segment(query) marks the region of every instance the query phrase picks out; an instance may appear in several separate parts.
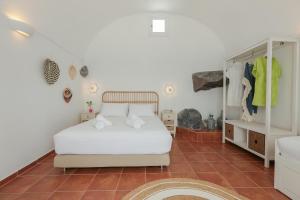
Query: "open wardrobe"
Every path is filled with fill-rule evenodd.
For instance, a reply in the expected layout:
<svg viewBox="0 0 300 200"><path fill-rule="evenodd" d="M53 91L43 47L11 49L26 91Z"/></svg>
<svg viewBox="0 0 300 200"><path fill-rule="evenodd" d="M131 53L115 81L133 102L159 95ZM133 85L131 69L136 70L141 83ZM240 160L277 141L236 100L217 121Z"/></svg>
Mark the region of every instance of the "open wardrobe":
<svg viewBox="0 0 300 200"><path fill-rule="evenodd" d="M223 104L224 114L224 119L223 142L228 141L235 144L265 160L264 166L269 168L269 161L275 159L275 140L282 137L297 135L297 76L299 60L299 44L297 39L291 38L269 38L227 59L224 69L224 85L228 83L224 90Z"/></svg>

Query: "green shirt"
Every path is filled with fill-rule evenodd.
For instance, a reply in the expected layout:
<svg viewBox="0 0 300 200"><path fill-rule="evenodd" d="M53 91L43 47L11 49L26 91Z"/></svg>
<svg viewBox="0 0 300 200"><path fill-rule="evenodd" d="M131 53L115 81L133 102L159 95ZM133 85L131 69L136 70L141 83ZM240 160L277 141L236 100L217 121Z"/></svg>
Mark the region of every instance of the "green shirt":
<svg viewBox="0 0 300 200"><path fill-rule="evenodd" d="M265 106L266 104L266 84L267 64L267 58L265 57L259 57L255 60L255 64L252 71L253 76L256 78L255 83L255 89L254 98L252 104L256 106ZM278 89L278 85L279 79L281 75L281 68L276 58L272 57L272 95L271 99L272 103L271 103L274 107L277 103Z"/></svg>

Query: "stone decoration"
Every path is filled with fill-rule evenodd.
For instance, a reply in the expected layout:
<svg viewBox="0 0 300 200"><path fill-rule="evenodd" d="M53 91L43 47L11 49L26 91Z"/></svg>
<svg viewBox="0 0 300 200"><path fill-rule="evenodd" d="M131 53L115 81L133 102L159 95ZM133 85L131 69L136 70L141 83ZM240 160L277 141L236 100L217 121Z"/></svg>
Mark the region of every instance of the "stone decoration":
<svg viewBox="0 0 300 200"><path fill-rule="evenodd" d="M178 113L178 125L179 127L195 129L205 129L205 126L202 120L202 116L199 111L198 111L195 109L185 109Z"/></svg>
<svg viewBox="0 0 300 200"><path fill-rule="evenodd" d="M222 129L223 127L223 111L221 111L221 113L219 117L217 119L217 127L218 129Z"/></svg>
<svg viewBox="0 0 300 200"><path fill-rule="evenodd" d="M216 120L214 118L213 114L209 114L209 118L207 120L207 129L210 130L215 130L216 126Z"/></svg>
<svg viewBox="0 0 300 200"><path fill-rule="evenodd" d="M63 92L63 97L66 103L69 103L71 101L72 97L72 92L70 88L65 88Z"/></svg>
<svg viewBox="0 0 300 200"><path fill-rule="evenodd" d="M201 90L207 90L218 87L223 87L223 71L211 71L207 72L201 72L195 73L192 75L193 85L194 92L197 92Z"/></svg>
<svg viewBox="0 0 300 200"><path fill-rule="evenodd" d="M59 78L60 74L60 70L56 62L53 61L49 59L46 59L44 63L44 76L46 80L49 85L54 84Z"/></svg>
<svg viewBox="0 0 300 200"><path fill-rule="evenodd" d="M83 66L80 70L80 73L82 77L86 77L87 76L89 72L87 66Z"/></svg>
<svg viewBox="0 0 300 200"><path fill-rule="evenodd" d="M73 65L72 64L69 68L69 72L68 70L69 74L69 76L71 80L74 80L76 78L77 72L76 67Z"/></svg>

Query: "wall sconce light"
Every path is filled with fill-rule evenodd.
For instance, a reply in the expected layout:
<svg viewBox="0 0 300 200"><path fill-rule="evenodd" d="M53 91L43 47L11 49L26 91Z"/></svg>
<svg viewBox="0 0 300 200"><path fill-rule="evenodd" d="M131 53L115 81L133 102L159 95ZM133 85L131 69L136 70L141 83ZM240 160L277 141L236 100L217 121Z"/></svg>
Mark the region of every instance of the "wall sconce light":
<svg viewBox="0 0 300 200"><path fill-rule="evenodd" d="M175 94L175 88L173 84L166 84L165 87L165 93L169 96L171 96Z"/></svg>
<svg viewBox="0 0 300 200"><path fill-rule="evenodd" d="M12 18L8 17L8 21L9 25L13 31L15 31L21 35L26 37L30 37L34 32L34 31L33 27L26 23L22 21Z"/></svg>
<svg viewBox="0 0 300 200"><path fill-rule="evenodd" d="M92 95L93 94L97 93L98 89L98 85L95 83L90 83L89 87L89 91Z"/></svg>

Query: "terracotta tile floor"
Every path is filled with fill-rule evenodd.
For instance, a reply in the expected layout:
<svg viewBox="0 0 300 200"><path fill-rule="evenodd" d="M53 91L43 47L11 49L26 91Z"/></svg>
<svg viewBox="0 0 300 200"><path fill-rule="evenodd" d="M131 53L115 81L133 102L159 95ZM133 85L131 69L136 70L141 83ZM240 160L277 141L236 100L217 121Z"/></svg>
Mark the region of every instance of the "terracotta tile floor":
<svg viewBox="0 0 300 200"><path fill-rule="evenodd" d="M273 189L274 167L266 170L263 166L263 160L231 144L211 144L195 143L178 137L173 143L171 154L171 165L161 171L160 167L119 168L76 169L68 169L65 175L61 169L53 168L53 159L54 155L50 155L35 166L29 169L12 181L0 188L0 199L15 199L42 200L46 199L57 200L91 200L95 199L100 200L120 199L131 190L149 181L174 177L192 178L209 181L214 183L231 189L254 200L282 200L288 198Z"/></svg>

